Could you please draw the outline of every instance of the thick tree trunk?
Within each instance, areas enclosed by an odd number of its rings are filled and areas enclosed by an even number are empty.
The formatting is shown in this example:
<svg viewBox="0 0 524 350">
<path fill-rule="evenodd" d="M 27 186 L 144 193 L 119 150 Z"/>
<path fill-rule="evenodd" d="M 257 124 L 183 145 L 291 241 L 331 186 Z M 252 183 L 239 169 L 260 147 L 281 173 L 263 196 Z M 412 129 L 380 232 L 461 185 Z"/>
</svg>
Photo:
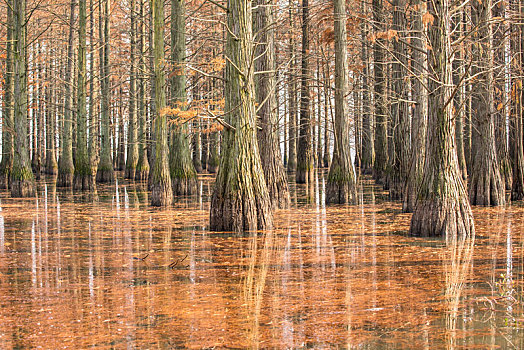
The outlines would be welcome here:
<svg viewBox="0 0 524 350">
<path fill-rule="evenodd" d="M 152 0 L 151 6 L 153 7 L 153 40 L 152 44 L 153 48 L 155 88 L 155 108 L 156 114 L 154 119 L 155 139 L 155 154 L 151 179 L 151 205 L 156 206 L 167 206 L 171 204 L 173 200 L 173 195 L 169 170 L 168 154 L 167 125 L 167 118 L 165 110 L 166 105 L 165 86 L 164 63 L 164 12 L 162 0 Z"/>
<path fill-rule="evenodd" d="M 35 185 L 29 155 L 28 135 L 27 126 L 27 73 L 26 69 L 27 65 L 26 44 L 26 0 L 13 0 L 7 5 L 12 7 L 12 12 L 14 25 L 13 40 L 13 53 L 14 91 L 13 95 L 14 105 L 14 139 L 14 156 L 11 174 L 10 188 L 12 197 L 30 197 L 35 195 Z"/>
<path fill-rule="evenodd" d="M 96 177 L 96 181 L 102 183 L 113 182 L 115 178 L 111 148 L 110 115 L 110 68 L 109 64 L 110 48 L 109 42 L 110 28 L 110 23 L 109 19 L 110 13 L 110 0 L 104 0 L 100 7 L 100 19 L 99 23 L 100 29 L 100 35 L 102 46 L 100 49 L 100 66 L 101 102 L 101 139 L 100 160 L 98 166 Z M 102 6 L 103 8 L 103 17 L 102 14 Z"/>
<path fill-rule="evenodd" d="M 502 181 L 496 149 L 495 142 L 494 115 L 494 78 L 492 69 L 494 61 L 492 47 L 492 26 L 486 24 L 491 22 L 491 0 L 484 0 L 472 2 L 472 15 L 474 23 L 479 26 L 479 37 L 473 45 L 473 55 L 475 63 L 472 67 L 472 75 L 478 75 L 478 80 L 473 93 L 474 113 L 474 125 L 478 133 L 473 162 L 473 171 L 469 188 L 469 197 L 472 205 L 505 205 L 505 185 Z"/>
<path fill-rule="evenodd" d="M 173 72 L 171 80 L 171 93 L 172 102 L 177 109 L 184 110 L 187 98 L 185 65 L 186 55 L 185 32 L 186 28 L 185 21 L 185 0 L 172 0 L 171 5 L 171 16 L 172 20 L 171 35 L 171 56 L 173 67 Z M 170 162 L 170 168 L 173 191 L 175 195 L 187 195 L 196 193 L 197 187 L 197 174 L 191 158 L 191 150 L 188 138 L 188 127 L 186 121 L 173 126 L 171 137 Z"/>
<path fill-rule="evenodd" d="M 149 172 L 150 170 L 147 151 L 148 147 L 147 142 L 147 122 L 146 99 L 146 80 L 143 75 L 145 71 L 145 49 L 144 2 L 146 0 L 139 0 L 140 4 L 139 14 L 140 18 L 138 22 L 139 41 L 138 44 L 139 55 L 138 86 L 138 94 L 137 101 L 139 125 L 138 140 L 138 161 L 135 174 L 135 180 L 140 181 L 144 181 L 148 180 Z"/>
<path fill-rule="evenodd" d="M 386 169 L 388 162 L 387 122 L 386 107 L 386 80 L 384 74 L 385 61 L 384 52 L 384 48 L 386 45 L 385 39 L 376 34 L 383 32 L 383 25 L 384 21 L 382 0 L 372 0 L 373 20 L 375 24 L 375 35 L 377 35 L 373 47 L 374 59 L 373 63 L 374 67 L 374 119 L 375 123 L 374 146 L 375 150 L 374 173 L 374 177 L 377 182 L 384 185 L 386 181 Z"/>
<path fill-rule="evenodd" d="M 431 51 L 429 68 L 432 76 L 429 80 L 429 115 L 427 139 L 427 149 L 423 177 L 418 194 L 418 200 L 411 222 L 410 233 L 414 235 L 427 236 L 436 236 L 445 235 L 449 236 L 474 234 L 474 225 L 472 212 L 467 197 L 466 189 L 460 171 L 455 146 L 455 127 L 453 115 L 452 93 L 453 93 L 450 27 L 450 5 L 449 0 L 437 0 L 429 4 L 429 11 L 435 20 L 429 32 Z"/>
<path fill-rule="evenodd" d="M 255 68 L 257 72 L 267 72 L 256 76 L 255 83 L 258 113 L 258 143 L 263 171 L 273 208 L 287 208 L 290 203 L 290 198 L 286 174 L 281 157 L 279 138 L 277 132 L 278 120 L 275 89 L 276 79 L 274 71 L 276 67 L 275 60 L 274 34 L 273 27 L 274 23 L 273 14 L 274 0 L 257 0 L 257 8 L 255 12 L 255 32 L 258 34 L 256 40 L 258 44 L 255 51 Z"/>
<path fill-rule="evenodd" d="M 45 170 L 48 175 L 56 175 L 58 171 L 58 167 L 56 153 L 56 117 L 55 110 L 56 112 L 55 99 L 55 87 L 51 84 L 46 85 L 46 124 L 46 163 Z M 54 59 L 51 59 L 46 71 L 46 81 L 50 81 L 52 73 L 54 75 Z M 50 52 L 54 53 L 54 50 Z"/>
<path fill-rule="evenodd" d="M 94 102 L 97 101 L 97 90 L 95 84 L 95 70 L 96 72 L 95 63 L 95 36 L 94 31 L 95 23 L 94 0 L 90 0 L 90 47 L 91 51 L 90 60 L 90 69 L 89 92 L 90 90 L 89 98 L 89 131 L 90 136 L 89 139 L 89 157 L 90 169 L 92 178 L 96 180 L 96 170 L 98 166 L 99 156 L 99 120 L 96 106 L 99 104 Z"/>
<path fill-rule="evenodd" d="M 252 14 L 251 1 L 241 0 L 229 0 L 227 24 L 229 29 L 226 44 L 226 55 L 228 59 L 226 65 L 226 80 L 225 99 L 226 121 L 232 128 L 224 129 L 220 165 L 211 202 L 210 229 L 217 231 L 240 231 L 262 229 L 268 229 L 272 227 L 272 219 L 271 204 L 263 173 L 256 136 L 255 87 L 254 89 Z"/>
<path fill-rule="evenodd" d="M 86 29 L 86 0 L 79 0 L 79 35 L 78 58 L 77 99 L 77 126 L 76 131 L 77 145 L 75 154 L 74 181 L 73 186 L 74 190 L 85 191 L 93 191 L 95 188 L 95 179 L 92 172 L 89 155 L 88 154 L 87 133 L 86 84 Z"/>
<path fill-rule="evenodd" d="M 422 1 L 417 1 L 418 6 L 417 10 L 413 12 L 413 26 L 412 43 L 413 47 L 411 61 L 411 68 L 416 76 L 412 81 L 412 96 L 414 100 L 411 134 L 411 165 L 409 168 L 408 175 L 404 192 L 403 212 L 413 212 L 415 207 L 418 189 L 422 181 L 424 164 L 426 151 L 426 140 L 428 109 L 428 96 L 425 87 L 427 83 L 427 62 L 425 54 L 426 48 L 424 29 L 422 21 L 423 12 L 421 8 Z"/>
<path fill-rule="evenodd" d="M 347 59 L 346 26 L 346 11 L 345 0 L 334 0 L 334 23 L 335 45 L 335 145 L 333 157 L 327 180 L 326 197 L 326 202 L 339 204 L 356 203 L 357 199 L 355 172 L 351 159 L 349 147 L 350 143 L 350 129 L 346 96 L 348 91 L 347 68 L 348 70 Z"/>
<path fill-rule="evenodd" d="M 310 99 L 309 78 L 309 47 L 310 43 L 309 38 L 309 0 L 302 0 L 302 37 L 301 60 L 301 74 L 300 79 L 301 83 L 300 110 L 300 117 L 299 136 L 297 154 L 296 182 L 300 184 L 313 184 L 314 171 L 312 141 L 311 124 Z"/>
<path fill-rule="evenodd" d="M 70 8 L 69 37 L 67 51 L 67 59 L 65 77 L 64 100 L 64 126 L 62 132 L 61 153 L 58 164 L 58 170 L 57 187 L 73 187 L 73 182 L 74 168 L 72 148 L 72 120 L 73 96 L 72 92 L 73 78 L 74 52 L 74 37 L 75 17 L 74 13 L 76 4 L 76 0 L 71 0 Z"/>
</svg>

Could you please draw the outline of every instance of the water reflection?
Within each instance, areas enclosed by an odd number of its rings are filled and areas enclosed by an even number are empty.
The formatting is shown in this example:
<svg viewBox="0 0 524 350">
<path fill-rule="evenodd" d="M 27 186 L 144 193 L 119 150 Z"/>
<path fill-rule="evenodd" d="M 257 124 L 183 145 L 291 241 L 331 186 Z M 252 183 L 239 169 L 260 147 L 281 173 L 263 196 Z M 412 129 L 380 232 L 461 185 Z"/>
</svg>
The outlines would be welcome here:
<svg viewBox="0 0 524 350">
<path fill-rule="evenodd" d="M 121 181 L 117 184 L 100 186 L 96 197 L 88 197 L 58 190 L 50 183 L 40 183 L 37 199 L 11 200 L 6 192 L 0 193 L 0 348 L 67 347 L 76 348 L 353 348 L 367 349 L 502 348 L 522 348 L 524 249 L 524 224 L 521 207 L 475 209 L 477 236 L 445 240 L 407 237 L 410 215 L 400 213 L 400 204 L 385 201 L 388 195 L 365 178 L 359 185 L 360 204 L 353 206 L 324 206 L 325 173 L 319 172 L 311 190 L 302 185 L 290 184 L 294 208 L 275 213 L 275 230 L 243 236 L 206 231 L 212 178 L 202 177 L 197 195 L 178 199 L 173 208 L 162 210 L 149 208 L 145 185 Z M 309 192 L 313 201 L 305 200 Z"/>
</svg>

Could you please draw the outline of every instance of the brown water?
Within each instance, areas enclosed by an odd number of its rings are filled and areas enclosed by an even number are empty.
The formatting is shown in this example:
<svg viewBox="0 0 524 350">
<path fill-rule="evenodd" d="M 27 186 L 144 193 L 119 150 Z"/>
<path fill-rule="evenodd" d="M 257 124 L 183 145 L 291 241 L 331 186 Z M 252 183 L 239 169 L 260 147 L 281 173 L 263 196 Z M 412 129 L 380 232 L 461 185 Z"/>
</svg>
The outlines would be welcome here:
<svg viewBox="0 0 524 350">
<path fill-rule="evenodd" d="M 210 178 L 203 177 L 198 197 L 181 199 L 169 210 L 151 209 L 147 195 L 140 186 L 124 183 L 99 188 L 97 196 L 84 197 L 57 190 L 49 184 L 40 183 L 37 199 L 13 200 L 4 191 L 0 197 L 0 349 L 25 348 L 104 348 L 109 349 L 240 348 L 479 349 L 524 348 L 523 321 L 524 209 L 519 204 L 500 209 L 475 208 L 477 235 L 456 241 L 407 237 L 410 214 L 401 214 L 399 203 L 385 202 L 386 194 L 365 180 L 361 187 L 361 206 L 322 206 L 322 177 L 313 189 L 292 185 L 294 208 L 276 213 L 276 227 L 273 231 L 244 235 L 207 232 L 210 186 Z"/>
</svg>

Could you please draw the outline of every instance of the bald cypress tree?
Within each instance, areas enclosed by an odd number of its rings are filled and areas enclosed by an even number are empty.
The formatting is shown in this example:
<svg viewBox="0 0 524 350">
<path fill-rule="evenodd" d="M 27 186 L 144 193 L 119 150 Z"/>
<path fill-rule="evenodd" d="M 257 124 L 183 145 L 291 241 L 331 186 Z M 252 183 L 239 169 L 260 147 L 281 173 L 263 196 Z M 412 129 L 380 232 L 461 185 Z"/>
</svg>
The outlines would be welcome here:
<svg viewBox="0 0 524 350">
<path fill-rule="evenodd" d="M 347 69 L 346 16 L 346 11 L 345 0 L 334 0 L 334 23 L 335 45 L 335 145 L 332 163 L 328 174 L 326 198 L 326 203 L 355 203 L 357 199 L 355 173 L 351 159 L 349 149 L 350 140 L 348 110 L 346 101 L 346 97 L 348 89 Z"/>
<path fill-rule="evenodd" d="M 450 235 L 464 235 L 474 233 L 473 215 L 468 201 L 466 189 L 459 166 L 455 145 L 455 125 L 453 117 L 453 95 L 451 47 L 450 27 L 451 17 L 450 0 L 436 0 L 430 3 L 429 12 L 434 18 L 433 24 L 430 28 L 429 33 L 431 52 L 429 56 L 429 73 L 431 77 L 429 81 L 429 113 L 427 139 L 426 143 L 427 147 L 423 176 L 418 192 L 417 203 L 411 222 L 410 233 L 414 235 L 429 236 Z"/>
<path fill-rule="evenodd" d="M 225 77 L 225 107 L 226 113 L 225 122 L 230 126 L 224 129 L 220 163 L 211 202 L 210 229 L 218 231 L 240 231 L 271 228 L 272 224 L 271 204 L 261 164 L 257 141 L 256 122 L 253 52 L 252 13 L 251 1 L 245 0 L 228 0 L 227 23 L 228 27 L 225 53 L 227 57 Z"/>
<path fill-rule="evenodd" d="M 167 206 L 171 204 L 173 200 L 173 196 L 169 171 L 167 129 L 167 117 L 165 112 L 166 102 L 165 84 L 164 63 L 164 9 L 162 0 L 152 0 L 153 28 L 153 40 L 152 44 L 153 50 L 155 111 L 156 115 L 154 117 L 155 143 L 154 148 L 155 156 L 150 180 L 152 193 L 151 196 L 151 205 L 156 206 Z"/>
<path fill-rule="evenodd" d="M 172 20 L 171 35 L 171 58 L 173 67 L 173 71 L 171 81 L 171 104 L 181 110 L 185 110 L 187 97 L 186 86 L 185 61 L 186 57 L 185 16 L 185 0 L 171 0 L 171 16 Z M 174 123 L 171 132 L 170 164 L 171 179 L 174 195 L 186 195 L 195 193 L 197 188 L 197 174 L 191 156 L 191 150 L 188 137 L 188 124 L 184 122 L 182 123 Z"/>
<path fill-rule="evenodd" d="M 12 7 L 13 22 L 13 46 L 14 111 L 14 132 L 16 136 L 14 139 L 14 155 L 10 186 L 12 197 L 29 197 L 35 195 L 35 189 L 34 178 L 29 157 L 28 133 L 27 122 L 27 76 L 26 65 L 27 55 L 26 51 L 27 47 L 26 34 L 26 0 L 12 0 L 9 5 Z"/>
</svg>

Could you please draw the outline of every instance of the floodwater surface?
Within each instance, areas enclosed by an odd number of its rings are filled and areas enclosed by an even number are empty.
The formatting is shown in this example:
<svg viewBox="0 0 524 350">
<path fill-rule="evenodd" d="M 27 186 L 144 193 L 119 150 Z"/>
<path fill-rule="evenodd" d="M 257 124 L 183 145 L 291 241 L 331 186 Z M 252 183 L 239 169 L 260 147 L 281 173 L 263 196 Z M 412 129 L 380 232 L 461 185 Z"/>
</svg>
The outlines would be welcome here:
<svg viewBox="0 0 524 350">
<path fill-rule="evenodd" d="M 10 199 L 7 192 L 0 193 L 0 349 L 86 349 L 270 348 L 417 349 L 507 349 L 524 347 L 523 325 L 524 208 L 517 204 L 503 208 L 474 208 L 477 235 L 453 240 L 408 237 L 410 214 L 402 214 L 399 202 L 389 202 L 385 193 L 365 179 L 360 186 L 361 204 L 353 206 L 323 206 L 323 179 L 322 174 L 312 189 L 291 184 L 293 207 L 276 213 L 274 231 L 241 234 L 208 232 L 208 217 L 211 177 L 201 177 L 199 195 L 181 199 L 170 209 L 152 209 L 143 186 L 125 182 L 110 186 L 100 186 L 96 195 L 85 196 L 59 191 L 49 183 L 39 183 L 38 199 Z"/>
</svg>

